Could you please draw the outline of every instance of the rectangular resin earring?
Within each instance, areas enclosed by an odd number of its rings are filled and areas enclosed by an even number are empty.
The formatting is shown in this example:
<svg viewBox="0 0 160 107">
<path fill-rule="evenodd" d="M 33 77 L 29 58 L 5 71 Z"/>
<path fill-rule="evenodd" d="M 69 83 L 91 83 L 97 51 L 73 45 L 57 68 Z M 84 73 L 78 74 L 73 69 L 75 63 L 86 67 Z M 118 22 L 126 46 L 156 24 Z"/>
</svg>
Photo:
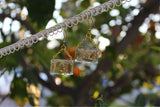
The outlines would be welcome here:
<svg viewBox="0 0 160 107">
<path fill-rule="evenodd" d="M 74 64 L 71 56 L 67 50 L 66 51 L 65 41 L 65 37 L 64 35 L 63 46 L 62 44 L 61 48 L 57 54 L 53 56 L 53 59 L 51 61 L 51 67 L 50 65 L 51 74 L 55 74 L 68 75 L 73 75 L 73 64 Z M 55 59 L 57 55 L 59 55 L 63 50 L 65 54 L 66 52 L 66 54 L 69 58 L 69 60 L 61 59 Z"/>
<path fill-rule="evenodd" d="M 82 47 L 77 47 L 76 50 L 76 61 L 79 62 L 89 62 L 98 63 L 98 52 L 96 48 Z"/>
<path fill-rule="evenodd" d="M 98 63 L 99 51 L 98 47 L 97 46 L 93 40 L 92 38 L 90 25 L 89 23 L 89 28 L 85 38 L 77 45 L 76 50 L 76 54 L 75 61 L 78 62 L 93 63 Z M 83 46 L 82 45 L 83 43 L 87 41 L 88 38 L 91 42 L 92 44 L 92 46 L 87 45 Z"/>
<path fill-rule="evenodd" d="M 69 75 L 73 75 L 73 60 L 71 59 L 72 60 L 58 59 L 54 59 L 54 57 L 51 61 L 51 74 L 56 74 Z M 65 48 L 64 51 L 67 51 Z"/>
</svg>

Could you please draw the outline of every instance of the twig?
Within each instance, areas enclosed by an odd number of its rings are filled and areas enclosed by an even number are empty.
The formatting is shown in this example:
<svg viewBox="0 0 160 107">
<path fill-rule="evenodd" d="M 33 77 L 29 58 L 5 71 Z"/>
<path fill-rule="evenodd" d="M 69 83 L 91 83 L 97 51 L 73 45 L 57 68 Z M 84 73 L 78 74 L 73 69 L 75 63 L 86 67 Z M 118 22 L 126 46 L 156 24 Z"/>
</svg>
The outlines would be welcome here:
<svg viewBox="0 0 160 107">
<path fill-rule="evenodd" d="M 8 94 L 2 98 L 0 102 L 1 105 L 5 99 L 10 95 Z"/>
<path fill-rule="evenodd" d="M 7 71 L 5 67 L 0 74 L 0 77 Z"/>
</svg>

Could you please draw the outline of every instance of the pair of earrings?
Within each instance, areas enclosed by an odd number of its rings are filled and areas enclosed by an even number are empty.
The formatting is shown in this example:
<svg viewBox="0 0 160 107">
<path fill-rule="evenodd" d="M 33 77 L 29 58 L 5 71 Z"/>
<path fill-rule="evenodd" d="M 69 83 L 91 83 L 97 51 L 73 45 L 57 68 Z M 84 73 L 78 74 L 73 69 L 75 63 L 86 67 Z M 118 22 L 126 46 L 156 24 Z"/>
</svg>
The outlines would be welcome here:
<svg viewBox="0 0 160 107">
<path fill-rule="evenodd" d="M 89 28 L 85 38 L 77 45 L 75 52 L 75 59 L 74 61 L 72 57 L 69 53 L 66 48 L 65 43 L 65 37 L 64 35 L 63 46 L 62 44 L 61 48 L 56 55 L 54 55 L 52 60 L 51 61 L 51 74 L 55 74 L 68 75 L 73 75 L 73 70 L 74 62 L 78 62 L 93 63 L 98 63 L 99 51 L 98 47 L 97 46 L 93 40 L 92 37 L 91 32 L 91 28 L 89 23 Z M 55 59 L 57 55 L 59 55 L 63 50 L 69 58 L 69 60 L 63 59 Z M 88 45 L 82 45 L 88 40 L 90 40 L 93 46 L 89 46 L 89 43 L 86 44 Z"/>
</svg>

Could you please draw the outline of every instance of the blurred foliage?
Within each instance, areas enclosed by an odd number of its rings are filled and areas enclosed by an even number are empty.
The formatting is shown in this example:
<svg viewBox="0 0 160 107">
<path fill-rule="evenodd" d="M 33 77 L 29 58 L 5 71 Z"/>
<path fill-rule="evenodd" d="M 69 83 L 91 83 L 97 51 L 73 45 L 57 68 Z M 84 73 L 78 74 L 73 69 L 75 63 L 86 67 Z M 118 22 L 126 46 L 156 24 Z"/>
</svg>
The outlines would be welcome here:
<svg viewBox="0 0 160 107">
<path fill-rule="evenodd" d="M 156 46 L 152 46 L 151 49 L 158 51 L 160 51 L 160 47 Z"/>
<path fill-rule="evenodd" d="M 20 65 L 20 62 L 16 62 L 19 60 L 19 54 L 18 56 L 19 52 L 14 53 L 16 54 L 11 54 L 8 56 L 4 57 L 0 59 L 0 66 L 1 64 L 0 68 L 3 67 L 1 68 L 5 68 L 10 71 L 13 69 L 11 68 L 15 68 Z M 6 42 L 2 42 L 4 43 L 0 43 L 0 48 L 10 45 L 12 43 Z"/>
<path fill-rule="evenodd" d="M 39 87 L 33 84 L 27 84 L 27 88 L 25 89 L 27 89 L 28 97 L 30 104 L 34 106 L 39 106 L 39 101 L 41 94 Z"/>
<path fill-rule="evenodd" d="M 59 50 L 58 49 L 54 51 L 52 50 L 47 49 L 46 42 L 47 44 L 47 41 L 43 41 L 36 46 L 31 48 L 32 53 L 29 54 L 34 56 L 33 58 L 32 56 L 31 62 L 36 64 L 37 66 L 41 64 L 39 63 L 43 63 L 48 69 L 50 66 L 50 61 L 55 53 L 57 53 L 55 52 Z"/>
<path fill-rule="evenodd" d="M 32 26 L 33 26 L 36 31 L 38 31 L 43 29 L 45 28 L 44 24 L 45 26 L 51 18 L 52 20 L 54 10 L 55 8 L 55 0 L 14 0 L 14 3 L 18 4 L 22 9 L 24 6 L 27 7 L 28 12 L 28 16 Z M 10 2 L 10 0 L 7 1 Z"/>
<path fill-rule="evenodd" d="M 143 94 L 139 94 L 136 99 L 135 104 L 135 106 L 145 106 L 146 102 L 146 98 Z"/>
<path fill-rule="evenodd" d="M 11 93 L 10 97 L 20 106 L 24 106 L 28 101 L 26 87 L 26 82 L 22 79 L 24 78 L 19 78 L 15 75 L 14 79 L 11 86 Z"/>
<path fill-rule="evenodd" d="M 102 98 L 99 98 L 96 100 L 95 107 L 108 107 L 106 103 L 104 102 Z"/>
<path fill-rule="evenodd" d="M 145 106 L 149 102 L 153 106 L 155 101 L 160 98 L 160 77 L 158 76 L 160 73 L 160 53 L 159 40 L 156 36 L 157 28 L 159 30 L 160 22 L 154 21 L 151 16 L 146 19 L 145 23 L 148 27 L 145 33 L 140 31 L 135 40 L 130 43 L 130 44 L 123 54 L 118 55 L 117 51 L 115 47 L 124 37 L 129 27 L 131 27 L 131 23 L 135 16 L 133 13 L 138 10 L 139 12 L 144 4 L 145 3 L 140 2 L 137 6 L 130 6 L 127 8 L 123 6 L 115 7 L 119 12 L 119 15 L 113 16 L 110 12 L 105 12 L 97 16 L 93 17 L 93 21 L 96 26 L 96 28 L 93 27 L 93 23 L 91 23 L 91 27 L 95 29 L 98 33 L 98 35 L 92 34 L 101 38 L 109 40 L 111 43 L 105 47 L 100 58 L 99 59 L 100 62 L 106 56 L 112 63 L 113 61 L 113 66 L 105 73 L 100 77 L 101 81 L 96 83 L 90 91 L 89 94 L 91 99 L 94 99 L 96 107 L 106 107 L 111 105 L 122 106 L 115 101 L 122 95 L 124 94 L 131 93 L 133 89 L 141 91 L 139 90 L 145 89 L 145 91 L 137 94 L 136 98 L 132 99 L 132 103 L 125 103 L 125 106 Z M 44 67 L 49 70 L 50 66 L 50 61 L 54 55 L 58 52 L 62 43 L 62 39 L 55 39 L 61 45 L 58 45 L 54 48 L 48 50 L 48 45 L 51 40 L 44 40 L 36 44 L 32 47 L 28 48 L 24 48 L 18 52 L 16 52 L 0 59 L 0 69 L 5 68 L 9 71 L 14 70 L 15 72 L 15 76 L 11 86 L 11 97 L 15 102 L 21 106 L 23 106 L 29 101 L 31 105 L 35 106 L 39 105 L 40 91 L 39 86 L 39 82 L 36 77 L 36 73 L 44 73 Z M 80 13 L 81 12 L 97 3 L 103 3 L 107 0 L 69 0 L 64 2 L 61 9 L 55 9 L 55 0 L 5 0 L 8 2 L 12 2 L 17 5 L 13 8 L 9 6 L 2 8 L 2 12 L 9 14 L 12 14 L 19 9 L 21 11 L 15 14 L 21 16 L 22 8 L 26 7 L 28 11 L 28 16 L 27 14 L 26 19 L 36 32 L 37 32 L 45 28 L 48 22 L 52 19 L 56 22 L 58 22 L 57 16 L 53 17 L 54 10 L 65 19 Z M 74 66 L 74 75 L 72 76 L 55 75 L 53 78 L 59 77 L 61 80 L 60 84 L 69 87 L 76 87 L 83 82 L 85 77 L 93 73 L 93 66 L 76 63 Z M 81 42 L 85 37 L 89 27 L 87 21 L 67 29 L 67 35 L 66 39 L 67 51 L 72 55 L 70 56 L 75 57 L 75 49 L 79 42 Z M 75 102 L 73 101 L 76 100 L 69 95 L 60 95 L 53 91 L 53 95 L 47 98 L 47 106 L 73 106 Z M 13 32 L 10 27 L 9 34 L 4 35 L 2 34 L 3 30 L 1 30 L 0 36 L 3 42 L 0 43 L 0 48 L 2 48 L 13 43 L 13 39 L 18 40 L 21 36 L 25 38 L 28 31 L 23 24 L 18 32 Z M 117 85 L 111 94 L 117 91 L 117 96 L 112 96 L 106 100 L 106 98 L 99 98 L 100 94 L 107 88 L 111 88 Z M 68 57 L 63 53 L 55 57 L 58 59 L 68 59 Z M 99 46 L 108 41 L 97 41 Z M 4 24 L 4 18 L 0 18 L 0 23 Z M 15 69 L 19 67 L 23 68 L 19 72 Z M 29 91 L 31 89 L 37 90 L 36 93 Z M 126 82 L 130 82 L 127 86 L 123 86 Z M 26 34 L 21 34 L 23 29 Z M 12 37 L 8 36 L 11 34 L 15 35 Z M 14 20 L 13 19 L 10 25 L 12 25 Z M 121 84 L 117 84 L 122 81 L 124 81 Z M 128 77 L 121 78 L 126 75 Z M 112 39 L 116 39 L 113 41 Z"/>
<path fill-rule="evenodd" d="M 52 105 L 57 106 L 73 106 L 73 99 L 68 95 L 59 95 L 55 93 L 51 96 L 49 98 L 48 96 L 47 102 L 48 100 L 48 104 L 46 105 L 50 106 L 54 106 Z M 63 103 L 62 104 L 62 102 L 63 102 Z"/>
<path fill-rule="evenodd" d="M 54 10 L 55 2 L 55 0 L 26 0 L 25 3 L 26 7 L 27 5 L 28 12 L 29 14 L 28 15 L 34 25 L 35 22 L 37 28 L 45 29 L 44 28 L 45 26 L 43 25 L 46 25 L 51 18 L 52 20 L 53 15 L 52 15 Z"/>
</svg>

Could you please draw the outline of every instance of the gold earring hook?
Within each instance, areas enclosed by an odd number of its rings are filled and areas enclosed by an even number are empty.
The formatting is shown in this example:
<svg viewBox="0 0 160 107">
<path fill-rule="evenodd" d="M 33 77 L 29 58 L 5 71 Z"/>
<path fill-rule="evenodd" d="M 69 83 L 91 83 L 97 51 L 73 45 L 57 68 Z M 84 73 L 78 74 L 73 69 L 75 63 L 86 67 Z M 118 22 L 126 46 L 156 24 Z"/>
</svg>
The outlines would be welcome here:
<svg viewBox="0 0 160 107">
<path fill-rule="evenodd" d="M 67 32 L 66 29 L 62 29 L 63 34 L 64 38 L 63 39 L 63 43 L 60 50 L 53 56 L 53 59 L 55 59 L 57 55 L 58 55 L 63 51 L 66 53 L 70 60 L 72 60 L 73 59 L 69 52 L 67 51 L 65 43 L 66 43 L 66 36 Z"/>
</svg>

